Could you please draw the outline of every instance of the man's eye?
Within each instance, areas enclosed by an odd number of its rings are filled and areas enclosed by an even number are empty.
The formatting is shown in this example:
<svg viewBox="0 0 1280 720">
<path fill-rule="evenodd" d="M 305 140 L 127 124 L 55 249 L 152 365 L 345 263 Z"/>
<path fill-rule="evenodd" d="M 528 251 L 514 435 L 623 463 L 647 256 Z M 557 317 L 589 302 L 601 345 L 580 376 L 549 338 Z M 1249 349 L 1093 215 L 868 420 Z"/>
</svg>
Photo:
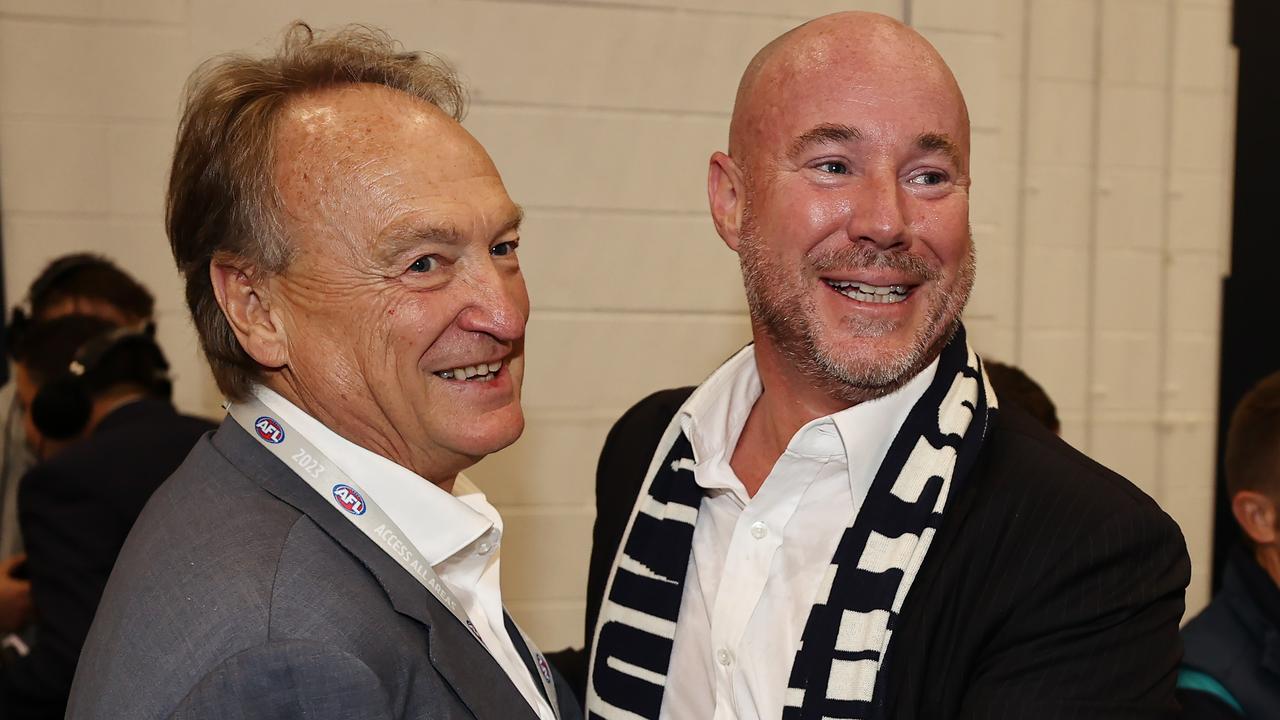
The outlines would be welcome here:
<svg viewBox="0 0 1280 720">
<path fill-rule="evenodd" d="M 408 271 L 414 273 L 425 273 L 436 269 L 439 265 L 438 260 L 433 256 L 423 256 L 414 261 L 409 267 Z"/>
<path fill-rule="evenodd" d="M 492 247 L 490 251 L 491 255 L 497 257 L 512 255 L 515 253 L 519 245 L 519 240 L 513 240 L 500 243 Z"/>
<path fill-rule="evenodd" d="M 946 178 L 942 173 L 934 172 L 925 172 L 910 178 L 909 182 L 913 184 L 930 186 L 944 183 Z"/>
<path fill-rule="evenodd" d="M 832 174 L 848 174 L 848 168 L 844 163 L 836 161 L 826 161 L 817 165 L 816 168 L 822 172 Z"/>
</svg>

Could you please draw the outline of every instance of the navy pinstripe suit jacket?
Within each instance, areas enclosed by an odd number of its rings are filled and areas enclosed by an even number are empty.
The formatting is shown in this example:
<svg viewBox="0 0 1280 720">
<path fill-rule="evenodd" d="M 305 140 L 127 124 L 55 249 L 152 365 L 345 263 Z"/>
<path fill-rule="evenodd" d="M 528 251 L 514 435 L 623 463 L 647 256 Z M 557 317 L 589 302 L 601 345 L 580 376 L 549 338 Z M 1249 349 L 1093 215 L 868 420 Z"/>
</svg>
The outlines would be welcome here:
<svg viewBox="0 0 1280 720">
<path fill-rule="evenodd" d="M 1082 455 L 1015 407 L 1000 408 L 969 481 L 946 510 L 942 526 L 908 596 L 883 671 L 888 673 L 886 717 L 904 720 L 1003 718 L 1014 720 L 1133 720 L 1178 717 L 1174 686 L 1182 649 L 1178 632 L 1191 567 L 1180 529 L 1151 498 L 1120 476 Z M 611 430 L 600 459 L 597 477 L 597 513 L 588 587 L 586 637 L 591 642 L 609 570 L 653 452 L 665 427 L 693 388 L 657 392 L 628 411 Z"/>
</svg>

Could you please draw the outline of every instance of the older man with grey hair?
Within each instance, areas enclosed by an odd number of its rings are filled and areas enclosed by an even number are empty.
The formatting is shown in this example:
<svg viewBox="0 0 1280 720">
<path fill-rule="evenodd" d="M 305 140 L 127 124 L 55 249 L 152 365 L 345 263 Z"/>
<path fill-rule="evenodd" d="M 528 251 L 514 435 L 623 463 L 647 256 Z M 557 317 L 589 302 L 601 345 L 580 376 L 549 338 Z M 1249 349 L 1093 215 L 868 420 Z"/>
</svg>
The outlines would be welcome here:
<svg viewBox="0 0 1280 720">
<path fill-rule="evenodd" d="M 558 718 L 579 714 L 534 646 L 504 611 L 499 586 L 502 518 L 461 471 L 516 440 L 523 428 L 520 394 L 528 300 L 517 254 L 521 216 L 484 149 L 461 127 L 462 91 L 450 70 L 432 58 L 404 52 L 383 33 L 354 27 L 321 37 L 300 23 L 288 30 L 282 50 L 265 60 L 236 56 L 213 60 L 193 76 L 178 136 L 168 196 L 168 233 L 197 329 L 230 413 L 219 430 L 203 440 L 143 511 L 119 559 L 82 655 L 69 708 L 69 718 Z"/>
</svg>

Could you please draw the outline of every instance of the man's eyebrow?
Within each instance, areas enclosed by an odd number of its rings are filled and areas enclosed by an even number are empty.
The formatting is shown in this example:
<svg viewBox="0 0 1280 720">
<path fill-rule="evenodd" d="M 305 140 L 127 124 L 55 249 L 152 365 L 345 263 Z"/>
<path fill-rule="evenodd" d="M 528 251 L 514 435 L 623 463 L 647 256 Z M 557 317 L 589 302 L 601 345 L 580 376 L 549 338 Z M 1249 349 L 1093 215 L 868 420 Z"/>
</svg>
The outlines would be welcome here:
<svg viewBox="0 0 1280 720">
<path fill-rule="evenodd" d="M 793 157 L 800 154 L 813 145 L 828 144 L 835 144 L 860 140 L 863 134 L 855 127 L 838 124 L 821 124 L 810 129 L 795 138 L 790 145 L 789 155 Z"/>
<path fill-rule="evenodd" d="M 394 263 L 405 253 L 426 244 L 437 244 L 456 245 L 465 243 L 466 239 L 456 227 L 449 225 L 434 225 L 416 226 L 410 225 L 395 229 L 388 233 L 378 249 L 378 258 L 385 263 Z M 501 226 L 498 236 L 518 229 L 524 220 L 525 210 L 517 204 L 506 223 Z"/>
<path fill-rule="evenodd" d="M 964 167 L 962 154 L 957 144 L 946 135 L 941 133 L 923 133 L 916 138 L 916 146 L 921 150 L 927 152 L 940 152 L 944 154 L 958 167 Z"/>
<path fill-rule="evenodd" d="M 377 250 L 377 256 L 380 261 L 390 264 L 398 261 L 402 255 L 424 244 L 461 244 L 464 239 L 461 232 L 457 228 L 447 225 L 410 225 L 394 229 L 387 234 Z"/>
<path fill-rule="evenodd" d="M 523 222 L 525 217 L 525 211 L 523 207 L 519 205 L 515 205 L 513 214 L 511 218 L 502 228 L 499 234 L 503 234 L 507 232 L 519 229 Z"/>
</svg>

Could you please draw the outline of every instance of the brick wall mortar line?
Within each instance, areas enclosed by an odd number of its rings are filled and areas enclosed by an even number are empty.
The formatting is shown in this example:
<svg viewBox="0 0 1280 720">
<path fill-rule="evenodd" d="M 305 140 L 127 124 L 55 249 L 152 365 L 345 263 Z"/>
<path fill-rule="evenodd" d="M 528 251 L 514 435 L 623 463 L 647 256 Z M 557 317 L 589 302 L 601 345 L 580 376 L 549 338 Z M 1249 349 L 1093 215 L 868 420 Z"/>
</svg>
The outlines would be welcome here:
<svg viewBox="0 0 1280 720">
<path fill-rule="evenodd" d="M 521 203 L 522 207 L 527 211 L 570 214 L 591 215 L 627 215 L 637 217 L 662 217 L 676 219 L 708 219 L 707 210 L 687 210 L 652 208 L 626 208 L 606 206 L 569 206 L 549 205 L 533 203 Z"/>
<path fill-rule="evenodd" d="M 995 40 L 999 40 L 1003 34 L 999 31 L 948 27 L 939 25 L 918 24 L 911 26 L 919 31 L 926 32 L 937 33 L 950 35 L 985 38 Z"/>
<path fill-rule="evenodd" d="M 745 307 L 740 311 L 708 310 L 667 310 L 659 308 L 639 309 L 615 308 L 568 308 L 560 309 L 535 307 L 538 319 L 578 320 L 587 319 L 600 319 L 617 320 L 621 319 L 667 321 L 674 317 L 694 321 L 731 320 L 744 320 L 749 317 Z"/>
<path fill-rule="evenodd" d="M 526 0 L 472 0 L 478 2 L 532 5 L 563 6 L 610 10 L 651 12 L 680 15 L 680 14 L 761 19 L 792 20 L 806 21 L 812 18 L 808 14 L 776 13 L 757 13 L 746 11 L 729 11 L 699 8 L 687 8 L 674 5 L 652 5 L 640 3 L 628 3 L 606 2 L 595 0 L 537 0 L 533 2 Z"/>
<path fill-rule="evenodd" d="M 65 16 L 30 13 L 20 13 L 0 11 L 0 21 L 10 21 L 49 25 L 66 25 L 78 27 L 100 27 L 134 29 L 158 29 L 178 31 L 186 30 L 186 23 L 182 21 L 172 22 L 153 20 L 126 18 Z"/>
<path fill-rule="evenodd" d="M 682 110 L 658 107 L 619 106 L 604 106 L 569 103 L 535 102 L 473 98 L 469 104 L 473 108 L 537 110 L 554 112 L 570 110 L 584 114 L 656 116 L 678 119 L 692 118 L 726 121 L 732 116 L 730 112 L 726 112 L 698 110 Z"/>
<path fill-rule="evenodd" d="M 1097 190 L 1100 178 L 1099 173 L 1101 147 L 1100 136 L 1102 129 L 1102 85 L 1101 80 L 1104 36 L 1103 27 L 1104 17 L 1103 0 L 1093 0 L 1094 20 L 1093 24 L 1094 42 L 1091 79 L 1093 105 L 1090 121 L 1092 150 L 1089 166 L 1088 218 L 1089 238 L 1086 248 L 1086 266 L 1088 270 L 1084 337 L 1085 352 L 1084 385 L 1085 389 L 1084 406 L 1085 427 L 1083 451 L 1087 454 L 1092 452 L 1095 444 L 1097 408 L 1096 392 L 1097 362 L 1096 352 L 1097 348 L 1096 335 L 1098 331 L 1096 322 L 1098 282 L 1098 229 Z"/>
<path fill-rule="evenodd" d="M 35 122 L 73 126 L 105 126 L 109 128 L 122 127 L 160 129 L 170 130 L 176 129 L 177 119 L 175 101 L 175 116 L 170 119 L 148 118 L 140 116 L 133 116 L 123 119 L 106 116 L 75 114 L 27 112 L 23 111 L 0 111 L 0 122 L 29 123 Z"/>
<path fill-rule="evenodd" d="M 1021 47 L 1020 62 L 1022 69 L 1019 86 L 1019 119 L 1020 133 L 1018 150 L 1017 191 L 1015 215 L 1015 266 L 1018 270 L 1015 279 L 1015 306 L 1013 310 L 1014 356 L 1010 361 L 1019 366 L 1023 364 L 1024 345 L 1027 340 L 1025 332 L 1026 321 L 1023 299 L 1027 290 L 1026 278 L 1028 262 L 1027 196 L 1026 191 L 1029 172 L 1030 94 L 1032 79 L 1030 54 L 1031 30 L 1031 0 L 1022 0 L 1023 12 L 1020 43 Z"/>
<path fill-rule="evenodd" d="M 1176 86 L 1177 29 L 1179 21 L 1179 14 L 1174 3 L 1166 1 L 1164 6 L 1169 15 L 1166 25 L 1166 41 L 1167 53 L 1165 66 L 1164 89 L 1169 111 L 1164 114 L 1162 130 L 1165 155 L 1162 176 L 1160 245 L 1160 271 L 1158 281 L 1158 298 L 1157 345 L 1161 350 L 1157 355 L 1157 390 L 1156 405 L 1159 418 L 1155 464 L 1155 487 L 1158 492 L 1158 500 L 1165 500 L 1165 476 L 1168 466 L 1166 458 L 1171 440 L 1169 411 L 1170 371 L 1169 355 L 1171 349 L 1170 334 L 1172 318 L 1169 309 L 1172 244 L 1170 220 L 1172 205 L 1170 194 L 1174 151 L 1173 116 L 1174 111 L 1173 98 Z"/>
</svg>

